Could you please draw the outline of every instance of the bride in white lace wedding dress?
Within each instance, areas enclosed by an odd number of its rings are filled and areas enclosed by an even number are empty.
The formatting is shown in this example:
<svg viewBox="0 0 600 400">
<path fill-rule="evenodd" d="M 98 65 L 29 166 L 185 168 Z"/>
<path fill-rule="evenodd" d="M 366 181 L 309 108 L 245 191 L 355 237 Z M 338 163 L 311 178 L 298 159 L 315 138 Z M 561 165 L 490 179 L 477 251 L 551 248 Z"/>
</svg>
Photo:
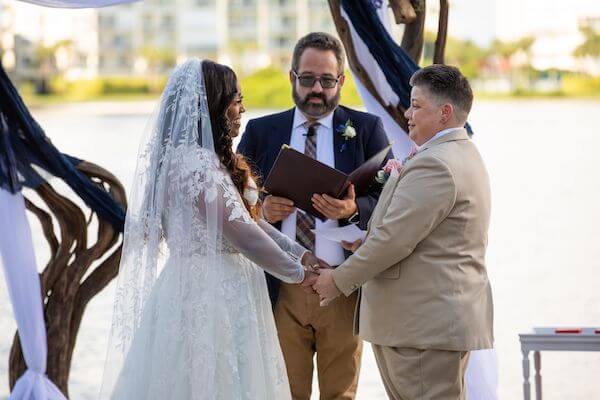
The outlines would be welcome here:
<svg viewBox="0 0 600 400">
<path fill-rule="evenodd" d="M 230 120 L 227 115 L 230 106 L 243 108 L 233 72 L 226 67 L 208 61 L 190 60 L 175 69 L 163 93 L 157 115 L 142 143 L 127 215 L 112 328 L 101 393 L 101 399 L 253 399 L 290 399 L 290 391 L 267 291 L 263 269 L 289 283 L 301 283 L 306 277 L 300 260 L 314 260 L 314 256 L 266 223 L 252 217 L 256 212 L 256 187 L 246 166 L 231 150 L 231 133 L 239 130 L 239 119 Z"/>
</svg>

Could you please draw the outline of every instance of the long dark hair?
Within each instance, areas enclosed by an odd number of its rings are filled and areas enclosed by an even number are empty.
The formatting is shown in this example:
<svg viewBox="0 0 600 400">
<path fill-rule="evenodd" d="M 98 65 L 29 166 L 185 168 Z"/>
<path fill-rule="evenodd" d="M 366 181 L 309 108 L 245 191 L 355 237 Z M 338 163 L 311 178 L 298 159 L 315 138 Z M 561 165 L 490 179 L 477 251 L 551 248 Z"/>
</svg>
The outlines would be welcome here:
<svg viewBox="0 0 600 400">
<path fill-rule="evenodd" d="M 236 154 L 232 150 L 231 123 L 227 116 L 227 110 L 237 94 L 237 78 L 232 68 L 204 59 L 202 66 L 206 89 L 213 136 L 215 151 L 221 162 L 227 169 L 236 188 L 240 194 L 246 208 L 254 219 L 258 220 L 260 205 L 251 206 L 243 196 L 245 188 L 249 187 L 248 183 L 251 178 L 258 182 L 246 160 L 242 155 Z"/>
</svg>

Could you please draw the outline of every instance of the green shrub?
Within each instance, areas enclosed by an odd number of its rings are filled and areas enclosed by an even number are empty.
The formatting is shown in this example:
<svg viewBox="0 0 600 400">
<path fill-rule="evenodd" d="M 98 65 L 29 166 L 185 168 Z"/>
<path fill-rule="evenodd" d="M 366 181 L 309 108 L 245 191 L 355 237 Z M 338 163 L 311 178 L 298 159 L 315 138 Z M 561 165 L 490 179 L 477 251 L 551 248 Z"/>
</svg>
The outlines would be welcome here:
<svg viewBox="0 0 600 400">
<path fill-rule="evenodd" d="M 147 79 L 139 77 L 111 77 L 102 79 L 102 94 L 118 94 L 149 93 L 149 84 Z"/>
<path fill-rule="evenodd" d="M 340 99 L 341 104 L 351 107 L 363 107 L 363 102 L 357 90 L 352 77 L 350 71 L 345 71 L 346 78 L 345 83 L 342 90 L 341 101 Z"/>
<path fill-rule="evenodd" d="M 33 82 L 27 81 L 20 84 L 18 90 L 20 95 L 24 97 L 28 97 L 35 95 L 35 85 Z"/>
<path fill-rule="evenodd" d="M 51 79 L 49 83 L 51 94 L 41 101 L 48 102 L 50 96 L 56 101 L 77 101 L 96 100 L 105 97 L 115 98 L 120 96 L 129 97 L 133 95 L 149 95 L 160 94 L 166 85 L 167 76 L 138 77 L 116 76 L 101 77 L 92 79 L 82 79 L 70 81 L 58 76 Z M 287 73 L 277 68 L 270 67 L 255 72 L 241 79 L 241 83 L 245 105 L 251 109 L 263 108 L 276 109 L 289 108 L 293 106 L 291 87 Z M 341 103 L 351 107 L 361 107 L 362 101 L 359 96 L 349 71 L 346 71 L 346 81 L 342 90 Z M 24 84 L 19 89 L 28 97 L 36 97 L 33 92 L 33 84 Z"/>
<path fill-rule="evenodd" d="M 290 108 L 293 104 L 291 93 L 291 88 L 287 74 L 276 68 L 265 68 L 245 77 L 241 78 L 240 84 L 244 98 L 244 103 L 247 108 Z"/>
<path fill-rule="evenodd" d="M 62 77 L 56 76 L 57 77 L 53 77 L 50 81 L 50 92 L 53 94 L 58 94 L 63 95 L 68 92 L 68 90 L 69 82 L 63 79 Z"/>
<path fill-rule="evenodd" d="M 563 91 L 569 96 L 600 96 L 600 77 L 594 77 L 582 75 L 565 75 L 562 82 Z"/>
<path fill-rule="evenodd" d="M 102 80 L 98 79 L 87 79 L 85 80 L 80 80 L 69 82 L 67 85 L 67 89 L 64 95 L 68 100 L 87 100 L 98 97 L 103 94 L 104 86 Z"/>
<path fill-rule="evenodd" d="M 241 85 L 244 98 L 244 104 L 249 108 L 267 108 L 276 109 L 289 108 L 293 106 L 292 93 L 291 85 L 287 73 L 275 68 L 270 67 L 258 71 L 241 79 Z M 362 102 L 349 72 L 347 70 L 345 84 L 342 90 L 341 103 L 348 106 L 354 107 L 361 106 Z"/>
<path fill-rule="evenodd" d="M 61 77 L 55 77 L 50 80 L 50 90 L 52 95 L 61 96 L 64 100 L 75 101 L 80 101 L 96 99 L 104 96 L 161 94 L 167 81 L 167 76 L 145 77 L 110 76 L 90 79 L 83 79 L 68 81 Z M 22 84 L 22 88 L 29 87 Z"/>
</svg>

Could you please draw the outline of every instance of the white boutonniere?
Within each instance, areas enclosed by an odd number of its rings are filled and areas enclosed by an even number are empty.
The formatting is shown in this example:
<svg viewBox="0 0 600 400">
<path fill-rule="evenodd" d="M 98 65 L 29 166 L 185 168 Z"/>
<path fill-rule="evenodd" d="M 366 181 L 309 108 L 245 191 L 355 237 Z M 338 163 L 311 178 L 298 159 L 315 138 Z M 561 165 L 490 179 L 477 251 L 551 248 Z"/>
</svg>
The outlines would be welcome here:
<svg viewBox="0 0 600 400">
<path fill-rule="evenodd" d="M 355 138 L 357 133 L 350 119 L 348 119 L 345 124 L 343 124 L 339 125 L 336 129 L 337 132 L 340 133 L 345 140 L 340 149 L 340 152 L 342 152 L 347 148 L 347 144 L 348 140 Z"/>
</svg>

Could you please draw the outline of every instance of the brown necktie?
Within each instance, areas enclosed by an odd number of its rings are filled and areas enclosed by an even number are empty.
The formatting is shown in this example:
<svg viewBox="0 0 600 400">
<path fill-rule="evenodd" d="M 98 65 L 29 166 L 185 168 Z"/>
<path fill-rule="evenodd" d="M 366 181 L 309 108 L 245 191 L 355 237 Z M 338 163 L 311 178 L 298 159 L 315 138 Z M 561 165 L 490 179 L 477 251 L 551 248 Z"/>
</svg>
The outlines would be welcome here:
<svg viewBox="0 0 600 400">
<path fill-rule="evenodd" d="M 299 243 L 307 249 L 314 253 L 315 247 L 315 234 L 310 230 L 315 228 L 315 219 L 314 217 L 299 210 L 297 213 L 297 217 L 296 238 Z M 316 136 L 319 123 L 315 123 L 308 126 L 305 143 L 305 155 L 316 159 Z"/>
</svg>

